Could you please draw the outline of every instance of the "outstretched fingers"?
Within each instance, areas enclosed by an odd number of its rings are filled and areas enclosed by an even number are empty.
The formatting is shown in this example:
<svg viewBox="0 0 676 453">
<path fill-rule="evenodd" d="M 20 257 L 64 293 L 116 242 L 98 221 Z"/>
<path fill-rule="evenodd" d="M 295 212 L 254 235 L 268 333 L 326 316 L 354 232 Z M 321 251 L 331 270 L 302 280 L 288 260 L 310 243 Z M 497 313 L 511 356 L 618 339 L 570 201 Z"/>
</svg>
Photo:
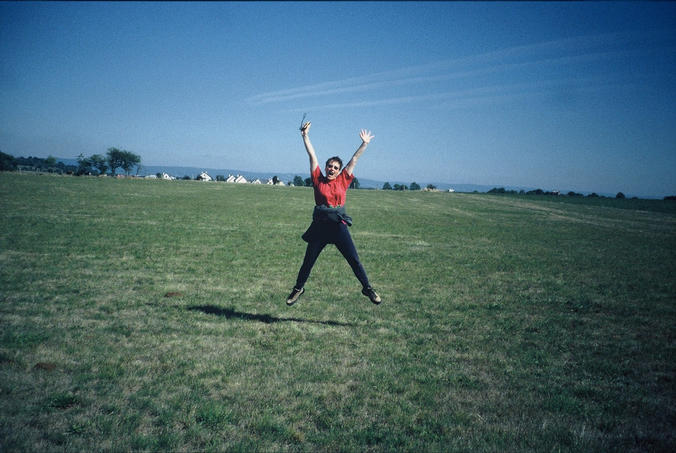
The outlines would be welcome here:
<svg viewBox="0 0 676 453">
<path fill-rule="evenodd" d="M 369 143 L 374 137 L 375 136 L 371 134 L 371 131 L 365 130 L 363 128 L 360 132 L 360 137 L 364 143 Z"/>
</svg>

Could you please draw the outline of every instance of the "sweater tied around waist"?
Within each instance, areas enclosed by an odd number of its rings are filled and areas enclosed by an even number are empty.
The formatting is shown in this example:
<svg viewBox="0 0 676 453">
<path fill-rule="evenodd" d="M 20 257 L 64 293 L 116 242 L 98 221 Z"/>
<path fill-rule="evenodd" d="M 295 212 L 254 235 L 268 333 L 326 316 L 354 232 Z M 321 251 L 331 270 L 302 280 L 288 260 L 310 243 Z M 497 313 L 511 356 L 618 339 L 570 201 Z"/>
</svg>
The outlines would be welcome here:
<svg viewBox="0 0 676 453">
<path fill-rule="evenodd" d="M 352 225 L 352 218 L 348 216 L 343 206 L 331 207 L 323 205 L 318 205 L 314 207 L 313 216 L 313 221 L 324 222 L 333 222 L 338 223 L 343 222 L 350 226 Z"/>
</svg>

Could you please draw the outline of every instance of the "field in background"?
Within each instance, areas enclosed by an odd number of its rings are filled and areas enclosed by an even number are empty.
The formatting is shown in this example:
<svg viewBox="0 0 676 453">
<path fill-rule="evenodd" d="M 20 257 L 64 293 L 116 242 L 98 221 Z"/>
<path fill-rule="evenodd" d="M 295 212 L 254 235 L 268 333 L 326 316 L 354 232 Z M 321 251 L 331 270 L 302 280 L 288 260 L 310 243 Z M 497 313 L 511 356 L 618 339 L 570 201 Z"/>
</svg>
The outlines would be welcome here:
<svg viewBox="0 0 676 453">
<path fill-rule="evenodd" d="M 676 416 L 676 304 L 676 209 L 665 201 L 621 200 L 563 202 L 553 198 L 412 192 L 348 191 L 348 212 L 356 221 L 351 231 L 371 281 L 385 301 L 376 307 L 360 294 L 359 284 L 335 248 L 327 248 L 316 265 L 300 301 L 290 309 L 284 303 L 304 254 L 301 236 L 310 221 L 313 201 L 311 189 L 181 181 L 172 182 L 0 174 L 0 181 L 0 451 L 19 450 L 330 451 L 674 451 Z"/>
</svg>

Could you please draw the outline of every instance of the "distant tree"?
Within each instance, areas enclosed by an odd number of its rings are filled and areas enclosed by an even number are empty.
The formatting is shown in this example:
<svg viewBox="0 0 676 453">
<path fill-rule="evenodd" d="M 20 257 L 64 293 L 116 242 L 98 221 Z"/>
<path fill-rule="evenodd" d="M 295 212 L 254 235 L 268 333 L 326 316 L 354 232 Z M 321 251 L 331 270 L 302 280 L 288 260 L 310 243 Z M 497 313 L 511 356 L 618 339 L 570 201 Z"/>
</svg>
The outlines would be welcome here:
<svg viewBox="0 0 676 453">
<path fill-rule="evenodd" d="M 17 163 L 15 158 L 11 155 L 4 153 L 0 151 L 0 171 L 13 171 L 17 169 Z"/>
<path fill-rule="evenodd" d="M 115 175 L 117 168 L 122 168 L 128 176 L 130 173 L 132 168 L 141 163 L 141 157 L 129 151 L 116 149 L 118 148 L 108 148 L 107 159 L 107 163 L 111 170 L 113 178 Z"/>
<path fill-rule="evenodd" d="M 360 188 L 360 184 L 358 180 L 355 176 L 351 183 L 349 187 L 354 189 L 358 189 Z"/>
<path fill-rule="evenodd" d="M 415 191 L 421 190 L 421 189 L 420 185 L 415 182 L 412 182 L 410 186 L 410 190 Z"/>
<path fill-rule="evenodd" d="M 619 192 L 617 193 L 615 198 L 618 199 L 624 199 L 626 198 L 624 194 L 621 192 Z"/>
<path fill-rule="evenodd" d="M 216 177 L 216 181 L 223 182 L 227 181 L 226 180 L 226 177 L 225 179 L 224 175 L 217 175 Z"/>
<path fill-rule="evenodd" d="M 304 180 L 304 182 L 306 187 L 312 187 L 313 185 L 312 179 L 309 177 Z"/>
<path fill-rule="evenodd" d="M 186 175 L 181 179 L 186 180 L 191 180 L 192 178 L 190 176 Z"/>
<path fill-rule="evenodd" d="M 598 198 L 599 196 L 599 195 L 595 193 L 592 193 L 587 196 L 589 198 Z"/>
<path fill-rule="evenodd" d="M 392 187 L 389 182 L 385 182 L 382 188 L 382 190 L 392 190 Z"/>
<path fill-rule="evenodd" d="M 76 171 L 76 175 L 82 175 L 91 174 L 92 170 L 92 163 L 90 158 L 85 158 L 82 153 L 77 157 L 78 166 Z"/>
<path fill-rule="evenodd" d="M 89 159 L 93 168 L 94 168 L 98 171 L 100 175 L 104 175 L 108 169 L 107 159 L 103 155 L 97 154 L 93 154 Z"/>
<path fill-rule="evenodd" d="M 394 186 L 394 190 L 397 191 L 404 191 L 408 190 L 408 187 L 406 185 L 396 184 Z"/>
<path fill-rule="evenodd" d="M 140 156 L 133 153 L 129 151 L 123 151 L 123 162 L 122 167 L 128 177 L 134 166 L 137 166 L 137 168 L 140 168 L 141 158 Z"/>
<path fill-rule="evenodd" d="M 525 193 L 528 195 L 543 195 L 544 193 L 545 192 L 541 189 L 535 189 L 537 190 L 532 190 Z"/>
<path fill-rule="evenodd" d="M 582 197 L 583 195 L 579 193 L 573 192 L 575 191 L 571 191 L 567 193 L 567 196 L 572 197 Z"/>
<path fill-rule="evenodd" d="M 280 184 L 279 183 L 280 181 L 278 177 L 276 175 L 272 178 L 273 184 L 274 185 Z"/>
<path fill-rule="evenodd" d="M 425 187 L 429 190 L 436 190 L 437 188 L 436 186 L 432 184 L 429 184 Z"/>
<path fill-rule="evenodd" d="M 157 173 L 156 174 L 157 179 L 162 179 L 162 175 L 163 177 L 162 173 L 159 172 Z"/>
<path fill-rule="evenodd" d="M 56 166 L 57 162 L 56 158 L 50 155 L 45 161 L 45 163 L 48 168 Z"/>
<path fill-rule="evenodd" d="M 486 193 L 495 194 L 517 194 L 517 190 L 508 190 L 503 187 L 499 187 L 501 188 L 493 188 Z M 530 192 L 527 194 L 537 193 L 537 191 L 532 191 L 534 192 Z M 521 194 L 525 193 L 522 189 Z"/>
<path fill-rule="evenodd" d="M 123 161 L 123 151 L 118 149 L 114 147 L 108 148 L 107 157 L 107 163 L 111 171 L 112 176 L 115 177 L 117 168 L 122 167 Z"/>
<path fill-rule="evenodd" d="M 300 176 L 296 175 L 293 180 L 293 185 L 301 187 L 305 185 L 303 178 Z"/>
<path fill-rule="evenodd" d="M 45 163 L 45 159 L 30 156 L 28 157 L 18 157 L 14 159 L 18 168 L 23 170 L 24 169 L 35 171 L 41 170 L 46 167 Z"/>
<path fill-rule="evenodd" d="M 673 196 L 665 196 L 664 199 L 666 201 L 676 201 L 676 195 L 671 195 Z"/>
</svg>

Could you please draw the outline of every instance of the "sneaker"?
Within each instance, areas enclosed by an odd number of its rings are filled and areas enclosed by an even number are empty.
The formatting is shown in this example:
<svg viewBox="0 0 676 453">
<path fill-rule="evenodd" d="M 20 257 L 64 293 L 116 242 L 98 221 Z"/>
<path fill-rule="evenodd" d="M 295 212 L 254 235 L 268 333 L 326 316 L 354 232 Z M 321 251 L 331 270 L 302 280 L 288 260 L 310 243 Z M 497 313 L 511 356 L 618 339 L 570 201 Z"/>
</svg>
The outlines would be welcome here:
<svg viewBox="0 0 676 453">
<path fill-rule="evenodd" d="M 362 288 L 362 294 L 366 296 L 370 299 L 372 303 L 376 304 L 380 304 L 381 303 L 381 299 L 379 295 L 374 291 L 372 287 Z"/>
<path fill-rule="evenodd" d="M 286 301 L 287 306 L 290 306 L 297 302 L 300 297 L 304 292 L 304 288 L 298 289 L 294 287 L 292 291 L 288 297 Z"/>
</svg>

